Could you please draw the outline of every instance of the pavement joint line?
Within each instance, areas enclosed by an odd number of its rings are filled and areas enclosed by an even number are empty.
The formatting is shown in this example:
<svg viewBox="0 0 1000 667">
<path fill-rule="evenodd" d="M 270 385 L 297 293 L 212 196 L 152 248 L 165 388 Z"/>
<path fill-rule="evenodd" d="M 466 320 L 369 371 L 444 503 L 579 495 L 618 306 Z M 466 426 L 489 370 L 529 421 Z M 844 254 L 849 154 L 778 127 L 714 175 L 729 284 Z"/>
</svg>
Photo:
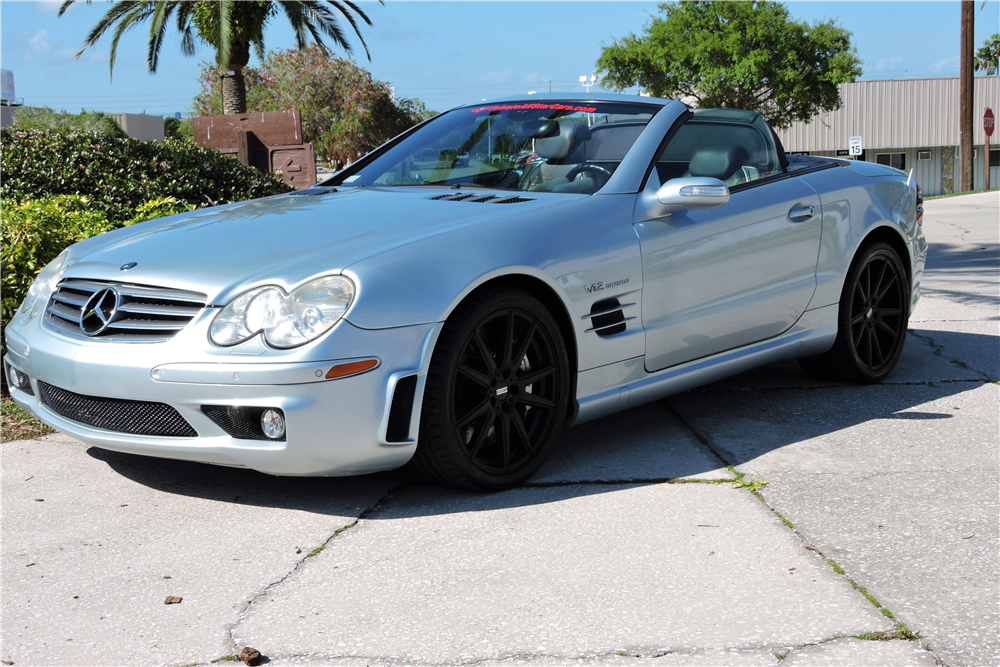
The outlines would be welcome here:
<svg viewBox="0 0 1000 667">
<path fill-rule="evenodd" d="M 628 485 L 687 484 L 709 484 L 714 485 L 737 482 L 738 478 L 695 479 L 683 478 L 636 478 L 614 479 L 564 480 L 545 482 L 528 482 L 521 484 L 519 488 L 550 488 L 583 485 L 596 485 L 617 486 Z"/>
<path fill-rule="evenodd" d="M 737 476 L 737 481 L 733 483 L 733 488 L 745 488 L 762 503 L 802 540 L 808 550 L 815 552 L 821 558 L 838 574 L 845 578 L 852 588 L 860 593 L 886 617 L 896 624 L 895 632 L 891 633 L 880 632 L 854 637 L 858 639 L 898 639 L 912 641 L 920 641 L 920 631 L 913 632 L 888 609 L 869 593 L 866 588 L 859 585 L 834 561 L 826 556 L 814 545 L 787 519 L 775 508 L 768 503 L 759 489 L 766 485 L 766 481 L 752 481 L 748 483 L 743 483 L 744 473 L 740 472 L 718 451 L 710 443 L 707 437 L 694 428 L 693 424 L 677 411 L 668 401 L 664 400 L 668 410 L 675 415 L 682 424 L 691 431 L 700 442 L 725 464 L 727 468 Z M 920 642 L 921 646 L 932 654 L 937 664 L 946 665 L 928 643 Z"/>
<path fill-rule="evenodd" d="M 861 641 L 913 641 L 898 637 L 893 633 L 877 631 L 858 635 L 836 635 L 816 641 L 792 645 L 755 644 L 739 646 L 705 648 L 701 647 L 620 647 L 602 651 L 573 654 L 526 652 L 510 653 L 494 656 L 446 661 L 432 661 L 402 658 L 398 656 L 378 656 L 353 654 L 297 653 L 274 655 L 266 655 L 268 661 L 285 660 L 303 660 L 323 664 L 333 661 L 361 661 L 418 667 L 467 667 L 493 662 L 507 662 L 515 660 L 527 660 L 598 661 L 608 658 L 629 658 L 645 660 L 653 660 L 670 655 L 694 656 L 707 653 L 722 652 L 733 654 L 769 651 L 779 662 L 794 652 L 843 639 L 855 639 Z M 220 657 L 207 663 L 190 663 L 181 667 L 204 667 L 226 661 L 239 661 L 235 654 Z M 920 646 L 934 654 L 925 644 Z M 934 655 L 940 666 L 944 664 Z"/>
<path fill-rule="evenodd" d="M 313 557 L 319 554 L 341 534 L 358 525 L 372 514 L 383 503 L 393 498 L 394 494 L 411 484 L 410 480 L 405 480 L 387 491 L 371 505 L 362 510 L 354 521 L 336 529 L 322 544 L 300 558 L 291 569 L 280 578 L 272 582 L 250 597 L 243 607 L 238 613 L 236 621 L 229 625 L 228 629 L 230 640 L 235 649 L 237 654 L 242 648 L 235 636 L 235 630 L 245 619 L 253 605 L 267 596 L 272 589 L 282 584 L 295 574 Z M 207 664 L 228 660 L 228 655 L 211 661 Z"/>
<path fill-rule="evenodd" d="M 946 358 L 943 354 L 944 346 L 935 342 L 933 337 L 929 335 L 918 334 L 908 327 L 907 332 L 914 337 L 927 343 L 932 349 L 933 355 Z M 947 357 L 950 363 L 971 372 L 980 373 L 984 381 L 989 379 L 986 374 L 979 370 L 971 367 L 967 364 L 956 358 L 952 357 Z"/>
<path fill-rule="evenodd" d="M 691 390 L 686 393 L 695 394 L 727 394 L 750 393 L 776 393 L 788 391 L 806 391 L 828 389 L 857 388 L 857 385 L 842 383 L 832 383 L 821 385 L 804 385 L 777 387 L 751 387 L 753 386 L 722 389 L 703 388 Z M 967 379 L 948 379 L 921 381 L 884 381 L 873 386 L 927 386 L 934 387 L 946 383 L 992 383 L 997 381 L 991 378 L 979 377 Z"/>
</svg>

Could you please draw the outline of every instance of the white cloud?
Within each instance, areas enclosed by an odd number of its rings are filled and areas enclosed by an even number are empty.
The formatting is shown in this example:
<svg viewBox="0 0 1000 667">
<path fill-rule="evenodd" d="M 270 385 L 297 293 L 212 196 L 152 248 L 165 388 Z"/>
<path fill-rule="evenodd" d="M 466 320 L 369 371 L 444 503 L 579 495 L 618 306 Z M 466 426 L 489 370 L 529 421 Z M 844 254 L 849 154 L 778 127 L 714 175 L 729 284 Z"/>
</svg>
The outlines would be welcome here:
<svg viewBox="0 0 1000 667">
<path fill-rule="evenodd" d="M 959 66 L 960 57 L 957 56 L 952 58 L 944 59 L 933 64 L 930 68 L 935 72 L 939 72 L 945 69 L 951 69 Z"/>
<path fill-rule="evenodd" d="M 875 64 L 874 68 L 876 71 L 880 71 L 896 69 L 904 60 L 905 58 L 897 56 L 898 57 L 884 58 L 880 60 Z"/>
<path fill-rule="evenodd" d="M 477 79 L 481 82 L 488 83 L 505 83 L 511 80 L 512 72 L 509 68 L 499 72 L 491 71 L 484 76 Z"/>
<path fill-rule="evenodd" d="M 24 32 L 16 35 L 16 41 L 19 45 L 19 55 L 24 59 L 54 63 L 69 62 L 75 59 L 77 51 L 66 45 L 60 40 L 53 42 L 46 30 L 38 30 L 31 33 Z"/>
<path fill-rule="evenodd" d="M 62 3 L 61 0 L 35 0 L 35 8 L 41 13 L 52 13 L 57 12 Z"/>
</svg>

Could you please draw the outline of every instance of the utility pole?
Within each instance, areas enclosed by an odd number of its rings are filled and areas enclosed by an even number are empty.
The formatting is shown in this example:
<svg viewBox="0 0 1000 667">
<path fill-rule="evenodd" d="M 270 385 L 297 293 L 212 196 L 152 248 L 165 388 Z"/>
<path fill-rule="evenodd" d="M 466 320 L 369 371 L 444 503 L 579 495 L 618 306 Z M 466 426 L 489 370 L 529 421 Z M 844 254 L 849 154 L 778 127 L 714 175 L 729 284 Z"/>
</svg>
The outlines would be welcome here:
<svg viewBox="0 0 1000 667">
<path fill-rule="evenodd" d="M 960 110 L 959 127 L 960 149 L 960 191 L 964 192 L 973 190 L 973 133 L 974 63 L 973 59 L 974 47 L 974 0 L 962 0 L 961 5 L 960 81 Z"/>
</svg>

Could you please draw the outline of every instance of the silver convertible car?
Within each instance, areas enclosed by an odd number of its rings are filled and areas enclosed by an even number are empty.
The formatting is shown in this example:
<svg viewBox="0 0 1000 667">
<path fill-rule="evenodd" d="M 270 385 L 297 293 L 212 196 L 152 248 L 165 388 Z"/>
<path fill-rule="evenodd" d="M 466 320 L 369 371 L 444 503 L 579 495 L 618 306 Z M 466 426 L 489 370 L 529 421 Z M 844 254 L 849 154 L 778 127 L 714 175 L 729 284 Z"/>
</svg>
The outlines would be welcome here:
<svg viewBox="0 0 1000 667">
<path fill-rule="evenodd" d="M 117 230 L 71 246 L 40 273 L 6 332 L 5 370 L 14 400 L 44 422 L 89 444 L 117 451 L 242 467 L 278 475 L 349 475 L 408 465 L 431 480 L 470 489 L 493 490 L 519 484 L 541 468 L 565 428 L 778 360 L 797 359 L 808 374 L 860 383 L 878 382 L 891 372 L 901 353 L 909 315 L 916 301 L 926 253 L 917 182 L 898 170 L 870 163 L 786 154 L 771 127 L 756 113 L 726 109 L 691 110 L 680 101 L 590 93 L 582 98 L 536 95 L 455 108 L 409 130 L 318 186 L 290 194 L 180 214 Z"/>
</svg>

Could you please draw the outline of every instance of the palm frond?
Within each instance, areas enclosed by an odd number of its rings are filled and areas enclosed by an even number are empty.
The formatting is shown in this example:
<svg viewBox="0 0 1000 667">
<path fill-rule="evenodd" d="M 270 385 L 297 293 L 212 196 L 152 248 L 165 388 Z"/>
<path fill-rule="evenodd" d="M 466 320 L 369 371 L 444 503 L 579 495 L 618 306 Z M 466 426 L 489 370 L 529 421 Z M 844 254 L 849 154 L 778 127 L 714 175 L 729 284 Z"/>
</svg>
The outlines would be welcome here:
<svg viewBox="0 0 1000 667">
<path fill-rule="evenodd" d="M 330 5 L 334 7 L 348 20 L 363 46 L 369 61 L 371 60 L 369 51 L 366 43 L 361 33 L 358 25 L 348 9 L 343 6 L 346 5 L 360 16 L 369 26 L 372 25 L 371 21 L 365 13 L 354 3 L 349 0 L 343 0 L 343 2 L 336 0 L 327 0 Z"/>
<path fill-rule="evenodd" d="M 128 13 L 121 16 L 112 38 L 111 47 L 109 57 L 109 71 L 113 78 L 113 69 L 116 58 L 118 44 L 122 35 L 129 30 L 136 26 L 141 21 L 146 19 L 154 11 L 155 7 L 149 6 L 157 4 L 154 2 L 136 2 Z"/>
<path fill-rule="evenodd" d="M 147 46 L 147 64 L 151 72 L 155 72 L 158 64 L 159 53 L 167 29 L 168 21 L 178 4 L 177 0 L 157 2 L 153 12 L 150 27 L 150 36 Z"/>
<path fill-rule="evenodd" d="M 305 24 L 306 20 L 303 13 L 302 2 L 298 0 L 277 0 L 293 28 L 295 32 L 297 48 L 301 49 L 305 49 L 308 43 L 308 31 Z"/>
<path fill-rule="evenodd" d="M 219 0 L 217 4 L 217 16 L 219 33 L 218 35 L 216 60 L 219 67 L 226 68 L 229 64 L 232 29 L 230 21 L 233 7 L 233 0 Z"/>
<path fill-rule="evenodd" d="M 181 40 L 180 44 L 182 52 L 185 56 L 191 56 L 195 54 L 195 42 L 192 27 L 192 22 L 194 14 L 195 3 L 191 2 L 180 2 L 176 18 L 176 27 L 181 36 Z"/>
</svg>

